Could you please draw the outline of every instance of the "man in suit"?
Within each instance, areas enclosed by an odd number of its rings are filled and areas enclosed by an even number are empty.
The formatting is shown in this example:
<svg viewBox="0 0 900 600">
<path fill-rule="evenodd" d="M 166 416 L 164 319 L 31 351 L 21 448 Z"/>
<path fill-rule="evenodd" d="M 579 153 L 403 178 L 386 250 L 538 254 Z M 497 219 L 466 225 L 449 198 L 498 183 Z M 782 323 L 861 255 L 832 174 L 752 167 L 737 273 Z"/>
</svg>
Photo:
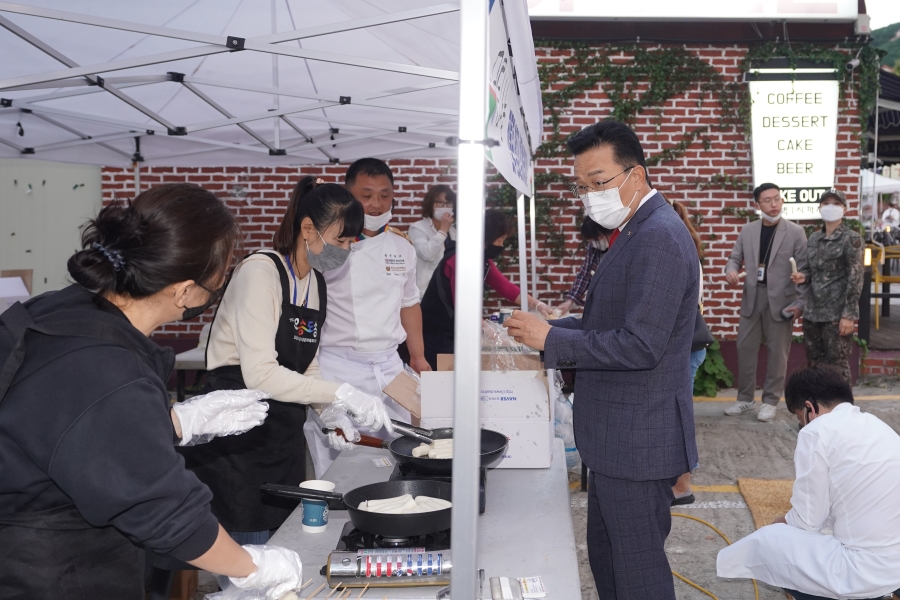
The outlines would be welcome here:
<svg viewBox="0 0 900 600">
<path fill-rule="evenodd" d="M 698 465 L 694 426 L 689 357 L 697 309 L 699 270 L 696 247 L 682 221 L 663 196 L 649 185 L 642 146 L 631 128 L 613 121 L 603 121 L 590 126 L 569 138 L 568 147 L 575 156 L 576 195 L 584 202 L 588 216 L 613 231 L 607 256 L 600 263 L 589 286 L 582 319 L 568 318 L 547 323 L 517 310 L 505 323 L 514 339 L 542 351 L 548 368 L 576 368 L 575 436 L 581 457 L 591 470 L 587 538 L 590 563 L 599 597 L 605 600 L 675 600 L 674 585 L 663 546 L 671 525 L 670 511 L 676 479 Z"/>
<path fill-rule="evenodd" d="M 743 265 L 746 272 L 743 286 L 737 343 L 738 365 L 738 393 L 736 402 L 725 410 L 725 414 L 734 416 L 753 409 L 756 379 L 758 353 L 761 342 L 765 339 L 768 360 L 761 407 L 757 415 L 758 421 L 769 422 L 775 419 L 776 407 L 783 392 L 791 340 L 792 320 L 800 316 L 803 307 L 797 288 L 791 280 L 792 266 L 789 259 L 794 258 L 799 269 L 805 268 L 807 260 L 807 239 L 803 228 L 781 217 L 783 201 L 778 186 L 772 183 L 763 183 L 754 190 L 754 196 L 762 218 L 743 227 L 726 266 L 726 280 L 733 287 L 740 285 L 739 273 Z"/>
</svg>

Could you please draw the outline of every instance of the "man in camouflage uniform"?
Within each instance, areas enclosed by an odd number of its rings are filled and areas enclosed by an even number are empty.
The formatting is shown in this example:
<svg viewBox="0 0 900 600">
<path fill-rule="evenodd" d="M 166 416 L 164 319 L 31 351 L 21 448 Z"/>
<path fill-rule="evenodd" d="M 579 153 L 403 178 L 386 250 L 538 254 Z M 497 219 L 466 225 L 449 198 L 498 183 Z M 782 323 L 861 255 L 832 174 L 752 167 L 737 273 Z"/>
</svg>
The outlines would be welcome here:
<svg viewBox="0 0 900 600">
<path fill-rule="evenodd" d="M 808 241 L 807 265 L 791 278 L 797 284 L 808 283 L 807 303 L 803 316 L 803 329 L 808 365 L 827 365 L 837 369 L 847 382 L 851 383 L 849 359 L 853 341 L 854 322 L 860 317 L 858 307 L 863 281 L 863 241 L 860 235 L 843 224 L 843 215 L 847 207 L 845 195 L 834 187 L 821 196 L 819 210 L 824 222 L 823 228 L 811 235 Z"/>
</svg>

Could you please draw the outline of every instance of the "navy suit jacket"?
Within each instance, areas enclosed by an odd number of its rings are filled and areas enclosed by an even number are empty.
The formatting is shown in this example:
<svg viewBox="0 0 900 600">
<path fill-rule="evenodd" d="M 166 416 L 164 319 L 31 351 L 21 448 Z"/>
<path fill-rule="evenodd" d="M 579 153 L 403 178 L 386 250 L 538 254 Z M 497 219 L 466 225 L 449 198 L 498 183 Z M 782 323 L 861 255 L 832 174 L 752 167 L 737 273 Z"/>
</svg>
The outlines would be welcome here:
<svg viewBox="0 0 900 600">
<path fill-rule="evenodd" d="M 696 248 L 684 224 L 662 195 L 657 193 L 642 205 L 620 233 L 591 280 L 582 320 L 573 318 L 553 321 L 545 343 L 545 362 L 548 368 L 576 368 L 574 419 L 576 444 L 583 460 L 591 470 L 608 477 L 638 481 L 658 480 L 678 476 L 694 468 L 698 462 L 695 435 L 689 356 L 698 304 L 700 271 Z"/>
</svg>

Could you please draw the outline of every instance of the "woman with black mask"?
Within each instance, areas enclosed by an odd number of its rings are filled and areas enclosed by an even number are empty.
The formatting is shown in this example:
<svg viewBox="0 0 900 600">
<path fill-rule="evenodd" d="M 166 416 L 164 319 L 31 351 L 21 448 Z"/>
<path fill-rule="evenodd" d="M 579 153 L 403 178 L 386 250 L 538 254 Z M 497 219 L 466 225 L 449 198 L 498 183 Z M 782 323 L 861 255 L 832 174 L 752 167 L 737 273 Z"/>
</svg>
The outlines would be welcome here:
<svg viewBox="0 0 900 600">
<path fill-rule="evenodd" d="M 266 418 L 262 392 L 218 391 L 171 408 L 166 383 L 174 364 L 174 354 L 148 338 L 162 324 L 195 317 L 219 298 L 240 232 L 232 214 L 213 194 L 195 185 L 160 185 L 141 194 L 130 203 L 107 206 L 82 230 L 82 248 L 68 260 L 68 272 L 76 284 L 14 305 L 0 315 L 0 579 L 0 597 L 11 600 L 41 598 L 142 600 L 144 596 L 144 548 L 176 557 L 200 568 L 228 576 L 241 588 L 264 588 L 274 598 L 300 586 L 302 569 L 297 553 L 283 548 L 237 545 L 219 524 L 210 507 L 212 494 L 184 465 L 173 446 L 247 430 Z"/>
<path fill-rule="evenodd" d="M 433 369 L 436 369 L 437 354 L 451 354 L 454 350 L 454 331 L 456 258 L 455 251 L 446 255 L 434 271 L 421 303 L 423 323 L 423 337 L 425 348 L 425 357 Z M 521 289 L 500 273 L 494 261 L 503 253 L 505 240 L 514 231 L 514 222 L 499 210 L 489 209 L 485 211 L 484 260 L 484 283 L 508 301 L 521 307 Z M 527 295 L 528 308 L 539 311 L 545 317 L 549 317 L 552 311 L 546 304 Z"/>
<path fill-rule="evenodd" d="M 273 239 L 274 250 L 251 254 L 235 269 L 211 327 L 206 357 L 210 389 L 259 389 L 271 395 L 269 414 L 264 424 L 242 438 L 222 438 L 205 445 L 181 450 L 187 466 L 213 491 L 212 509 L 230 535 L 242 543 L 264 544 L 296 507 L 296 503 L 259 494 L 262 483 L 297 485 L 306 480 L 304 427 L 308 404 L 321 413 L 321 421 L 330 428 L 341 428 L 349 440 L 360 440 L 354 423 L 378 429 L 390 424 L 382 400 L 342 383 L 322 380 L 316 358 L 326 315 L 326 284 L 321 272 L 341 267 L 350 255 L 350 244 L 361 231 L 365 220 L 362 206 L 345 187 L 304 176 L 295 186 L 288 209 Z M 356 447 L 333 433 L 328 436 L 333 448 L 350 449 Z"/>
</svg>

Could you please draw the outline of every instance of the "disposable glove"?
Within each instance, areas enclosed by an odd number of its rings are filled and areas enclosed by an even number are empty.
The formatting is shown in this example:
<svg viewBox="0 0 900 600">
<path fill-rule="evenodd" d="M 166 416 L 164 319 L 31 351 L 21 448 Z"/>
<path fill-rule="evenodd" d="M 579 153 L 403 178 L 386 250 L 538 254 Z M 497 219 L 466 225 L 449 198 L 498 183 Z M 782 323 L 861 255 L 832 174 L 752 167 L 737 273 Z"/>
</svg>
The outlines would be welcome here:
<svg viewBox="0 0 900 600">
<path fill-rule="evenodd" d="M 392 435 L 393 430 L 389 416 L 381 398 L 373 396 L 344 383 L 335 392 L 336 400 L 331 404 L 336 408 L 342 409 L 351 414 L 356 423 L 364 427 L 368 427 L 376 431 L 383 427 Z"/>
<path fill-rule="evenodd" d="M 243 547 L 250 555 L 254 563 L 257 567 L 257 571 L 246 577 L 241 578 L 229 577 L 230 582 L 240 589 L 249 590 L 265 590 L 266 598 L 270 600 L 277 600 L 289 592 L 299 589 L 302 584 L 302 563 L 297 553 L 285 548 L 266 545 L 244 545 Z"/>
<path fill-rule="evenodd" d="M 239 434 L 259 425 L 265 420 L 269 404 L 260 401 L 272 397 L 264 391 L 244 389 L 242 390 L 217 390 L 205 395 L 194 397 L 184 402 L 176 403 L 172 408 L 181 425 L 182 435 L 180 446 L 187 446 L 205 443 L 218 436 Z"/>
<path fill-rule="evenodd" d="M 360 440 L 360 435 L 353 423 L 349 415 L 342 409 L 336 407 L 332 404 L 327 406 L 320 415 L 321 420 L 326 427 L 332 429 L 342 429 L 343 435 L 338 434 L 332 431 L 327 434 L 329 443 L 331 447 L 337 450 L 352 450 L 355 446 L 352 442 Z"/>
</svg>

